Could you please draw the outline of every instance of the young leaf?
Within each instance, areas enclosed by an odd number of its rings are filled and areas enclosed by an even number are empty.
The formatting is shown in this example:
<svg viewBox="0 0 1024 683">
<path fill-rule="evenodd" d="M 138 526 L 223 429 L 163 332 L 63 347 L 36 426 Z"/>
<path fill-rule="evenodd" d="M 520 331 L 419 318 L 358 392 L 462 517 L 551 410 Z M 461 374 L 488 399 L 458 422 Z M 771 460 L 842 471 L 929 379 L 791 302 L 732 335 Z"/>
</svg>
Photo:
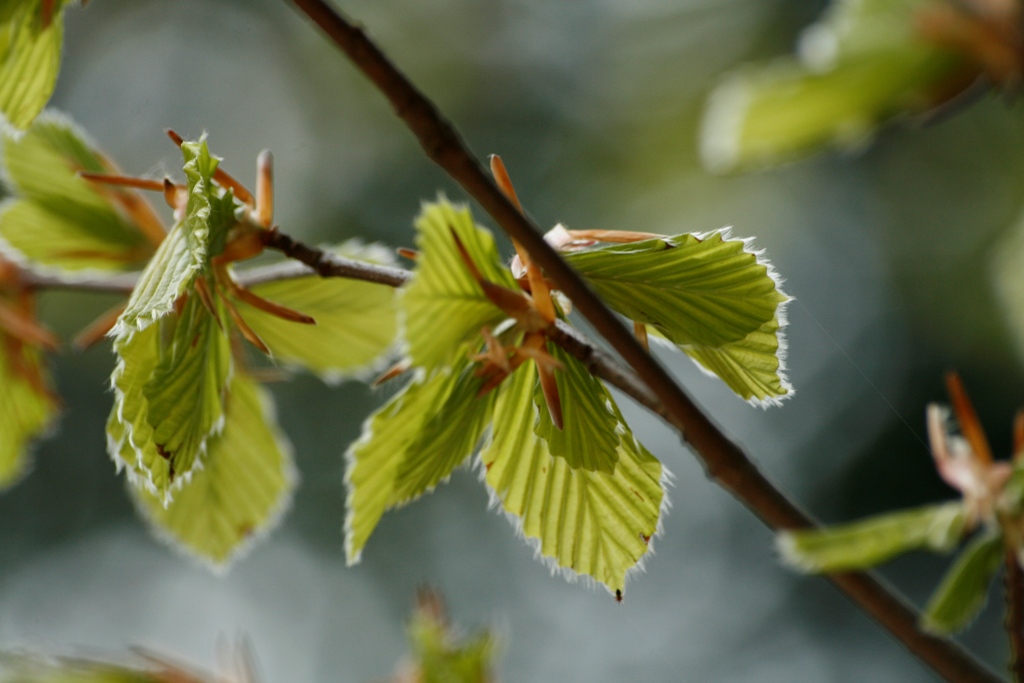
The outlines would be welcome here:
<svg viewBox="0 0 1024 683">
<path fill-rule="evenodd" d="M 27 470 L 29 463 L 28 452 L 32 441 L 40 437 L 53 423 L 58 406 L 48 388 L 51 382 L 40 351 L 15 343 L 0 330 L 0 490 L 16 483 Z"/>
<path fill-rule="evenodd" d="M 845 149 L 863 144 L 880 124 L 904 112 L 921 112 L 941 102 L 971 82 L 961 71 L 966 61 L 923 37 L 920 18 L 926 9 L 950 5 L 939 0 L 835 0 L 822 20 L 808 28 L 800 39 L 800 59 L 785 58 L 763 67 L 746 68 L 726 78 L 709 96 L 701 137 L 701 151 L 705 166 L 716 172 L 747 171 L 788 161 L 826 145 Z"/>
<path fill-rule="evenodd" d="M 49 25 L 44 25 L 41 8 L 41 0 L 24 0 L 19 3 L 8 3 L 0 27 L 0 111 L 14 127 L 25 129 L 45 106 L 53 91 L 59 69 L 63 30 L 63 0 L 57 0 Z"/>
<path fill-rule="evenodd" d="M 563 428 L 559 429 L 553 424 L 539 384 L 535 389 L 534 400 L 538 408 L 538 419 L 534 429 L 537 435 L 544 440 L 551 455 L 564 458 L 572 469 L 582 469 L 612 474 L 616 467 L 620 438 L 618 431 L 619 419 L 611 407 L 613 399 L 603 384 L 590 373 L 582 363 L 559 347 L 549 343 L 548 350 L 563 367 L 554 373 L 562 405 Z"/>
<path fill-rule="evenodd" d="M 18 261 L 36 268 L 55 269 L 65 275 L 79 271 L 94 270 L 115 271 L 140 269 L 151 256 L 153 249 L 140 230 L 124 218 L 112 203 L 112 199 L 125 193 L 112 188 L 104 190 L 77 175 L 77 170 L 104 173 L 110 170 L 92 144 L 70 120 L 53 113 L 40 115 L 22 135 L 5 135 L 3 155 L 8 179 L 18 197 L 4 202 L 0 216 L 0 245 Z"/>
<path fill-rule="evenodd" d="M 175 301 L 192 286 L 196 278 L 207 269 L 209 257 L 218 252 L 218 245 L 222 245 L 228 230 L 234 223 L 232 194 L 219 189 L 210 179 L 219 161 L 210 155 L 205 140 L 195 143 L 185 142 L 181 147 L 185 160 L 184 170 L 188 181 L 188 194 L 185 215 L 172 229 L 142 274 L 113 332 L 119 339 L 142 329 L 172 311 Z"/>
<path fill-rule="evenodd" d="M 966 511 L 961 503 L 955 502 L 880 515 L 852 523 L 809 531 L 786 531 L 778 534 L 777 547 L 784 562 L 803 572 L 824 573 L 866 569 L 887 561 L 896 556 L 913 550 L 924 549 L 940 552 L 949 552 L 958 544 L 965 531 Z"/>
<path fill-rule="evenodd" d="M 682 347 L 683 351 L 699 364 L 701 368 L 722 380 L 740 397 L 756 405 L 778 404 L 781 398 L 791 395 L 793 390 L 785 374 L 785 341 L 780 329 L 779 314 L 742 340 L 729 343 L 717 348 L 696 345 Z"/>
<path fill-rule="evenodd" d="M 348 493 L 345 533 L 346 556 L 349 564 L 358 562 L 364 545 L 385 511 L 400 504 L 408 502 L 446 480 L 450 473 L 471 455 L 490 416 L 493 399 L 492 395 L 478 398 L 476 394 L 482 384 L 480 378 L 474 376 L 463 347 L 459 350 L 464 356 L 454 367 L 441 369 L 429 374 L 420 373 L 398 394 L 369 418 L 364 425 L 362 437 L 347 450 L 345 481 Z"/>
<path fill-rule="evenodd" d="M 921 621 L 922 628 L 933 633 L 945 635 L 953 633 L 967 626 L 977 615 L 985 604 L 990 585 L 1002 562 L 1004 551 L 1004 543 L 1001 533 L 987 532 L 976 537 L 959 556 L 925 607 Z"/>
<path fill-rule="evenodd" d="M 397 315 L 394 289 L 387 286 L 341 278 L 326 279 L 312 276 L 252 286 L 251 291 L 261 297 L 313 317 L 317 325 L 302 325 L 287 321 L 240 301 L 235 303 L 246 322 L 267 345 L 276 359 L 287 365 L 309 369 L 331 383 L 350 376 L 361 376 L 377 368 L 375 362 L 393 345 L 397 332 Z M 388 264 L 391 260 L 381 248 L 347 243 L 337 250 L 347 257 Z"/>
<path fill-rule="evenodd" d="M 256 382 L 237 374 L 231 383 L 226 406 L 224 431 L 218 436 L 212 437 L 202 466 L 193 473 L 190 481 L 165 508 L 160 497 L 147 490 L 130 487 L 139 510 L 150 523 L 157 535 L 219 569 L 224 569 L 274 527 L 289 504 L 297 478 L 292 459 L 290 446 L 277 427 L 271 397 Z"/>
<path fill-rule="evenodd" d="M 779 306 L 789 299 L 779 291 L 770 267 L 749 250 L 746 240 L 730 239 L 720 231 L 703 237 L 687 234 L 615 246 L 607 246 L 566 254 L 566 260 L 582 274 L 611 308 L 633 320 L 651 325 L 677 345 L 700 345 L 714 347 L 742 340 L 775 317 Z"/>
<path fill-rule="evenodd" d="M 170 343 L 142 390 L 147 406 L 147 420 L 153 428 L 152 440 L 159 453 L 169 464 L 171 477 L 188 474 L 195 465 L 197 458 L 205 451 L 207 440 L 221 431 L 224 418 L 224 398 L 232 363 L 229 338 L 220 328 L 217 321 L 203 305 L 197 296 L 191 296 L 178 318 Z"/>
<path fill-rule="evenodd" d="M 539 410 L 534 399 L 537 376 L 534 364 L 524 364 L 503 383 L 495 408 L 491 437 L 479 455 L 487 485 L 517 528 L 534 544 L 538 554 L 570 575 L 588 575 L 615 593 L 623 590 L 627 573 L 639 565 L 658 529 L 665 496 L 663 485 L 665 474 L 660 463 L 638 443 L 624 422 L 618 425 L 620 440 L 614 472 L 572 467 L 566 458 L 552 456 L 546 441 L 534 432 Z"/>
<path fill-rule="evenodd" d="M 468 207 L 455 207 L 441 198 L 437 203 L 425 205 L 416 223 L 419 254 L 415 276 L 410 284 L 402 288 L 398 306 L 404 316 L 404 335 L 407 341 L 409 356 L 416 366 L 432 369 L 449 361 L 454 351 L 486 325 L 494 325 L 508 316 L 488 299 L 462 259 L 452 236 L 454 231 L 483 277 L 493 283 L 517 289 L 510 271 L 502 265 L 491 234 L 474 224 Z"/>
</svg>

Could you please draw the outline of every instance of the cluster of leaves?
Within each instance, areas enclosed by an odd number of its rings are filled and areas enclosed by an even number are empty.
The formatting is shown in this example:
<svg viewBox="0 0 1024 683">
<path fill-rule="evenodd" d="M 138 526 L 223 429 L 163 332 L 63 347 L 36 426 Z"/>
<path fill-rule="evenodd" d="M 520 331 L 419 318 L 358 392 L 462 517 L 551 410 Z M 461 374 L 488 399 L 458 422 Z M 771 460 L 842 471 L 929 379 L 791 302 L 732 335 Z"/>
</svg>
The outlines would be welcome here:
<svg viewBox="0 0 1024 683">
<path fill-rule="evenodd" d="M 105 317 L 118 361 L 111 377 L 115 400 L 107 426 L 109 455 L 126 474 L 134 501 L 158 534 L 220 568 L 274 524 L 289 500 L 296 478 L 288 445 L 275 423 L 270 398 L 253 377 L 245 341 L 282 363 L 312 370 L 328 380 L 366 373 L 396 340 L 399 312 L 410 382 L 367 421 L 363 436 L 348 450 L 346 544 L 349 562 L 355 562 L 383 513 L 432 489 L 475 455 L 495 500 L 552 566 L 595 579 L 620 596 L 627 573 L 642 560 L 666 506 L 664 469 L 634 436 L 610 394 L 580 361 L 547 340 L 544 333 L 567 314 L 568 303 L 545 319 L 534 310 L 537 291 L 503 264 L 490 233 L 475 225 L 468 211 L 443 200 L 425 207 L 416 224 L 420 250 L 414 276 L 399 292 L 366 282 L 309 276 L 242 287 L 230 263 L 260 253 L 272 227 L 266 188 L 254 195 L 221 169 L 204 142 L 180 142 L 186 184 L 126 179 L 68 120 L 49 113 L 5 140 L 4 158 L 13 195 L 0 208 L 0 248 L 22 267 L 70 281 L 141 271 L 129 301 Z M 782 308 L 786 301 L 770 268 L 747 242 L 719 233 L 668 237 L 568 232 L 560 227 L 551 233 L 568 259 L 615 308 L 646 333 L 687 353 L 751 403 L 769 405 L 792 393 L 783 373 Z M 1 393 L 25 408 L 5 414 L 19 440 L 0 451 L 0 459 L 10 471 L 24 470 L 26 444 L 51 419 L 55 404 L 40 359 L 42 333 L 28 311 L 18 319 L 38 334 L 30 337 L 0 320 L 1 333 L 17 342 L 2 359 L 14 367 L 27 352 L 36 371 L 19 371 L 36 404 Z M 133 186 L 161 188 L 175 215 L 170 230 Z M 339 253 L 362 260 L 388 260 L 379 250 L 348 244 Z"/>
<path fill-rule="evenodd" d="M 796 57 L 783 57 L 766 66 L 746 67 L 724 79 L 709 98 L 701 139 L 702 154 L 706 167 L 719 173 L 772 166 L 806 154 L 824 146 L 847 148 L 862 146 L 878 126 L 901 115 L 924 113 L 948 102 L 982 80 L 998 86 L 1018 84 L 1022 75 L 1020 3 L 1015 0 L 835 0 L 820 20 L 803 31 Z"/>
<path fill-rule="evenodd" d="M 813 531 L 793 531 L 780 534 L 777 545 L 785 562 L 804 572 L 842 572 L 869 568 L 911 551 L 922 549 L 950 553 L 969 537 L 967 545 L 932 596 L 923 613 L 921 626 L 930 632 L 948 634 L 968 626 L 986 602 L 989 587 L 1007 553 L 1024 563 L 1024 412 L 1019 416 L 1014 429 L 1014 457 L 1009 461 L 994 461 L 982 428 L 957 375 L 951 374 L 946 380 L 960 433 L 951 432 L 950 410 L 934 403 L 928 410 L 929 437 L 937 469 L 942 479 L 961 494 L 960 500 L 875 516 L 861 521 Z"/>
<path fill-rule="evenodd" d="M 243 646 L 233 653 L 230 670 L 214 676 L 149 652 L 137 651 L 137 663 L 61 658 L 46 658 L 25 654 L 0 654 L 0 683 L 215 683 L 258 683 L 260 679 L 251 652 Z M 468 637 L 461 637 L 449 619 L 439 595 L 425 590 L 420 593 L 408 627 L 410 654 L 399 666 L 391 683 L 490 683 L 496 679 L 493 671 L 498 649 L 497 639 L 489 630 L 481 630 Z"/>
<path fill-rule="evenodd" d="M 176 205 L 174 225 L 165 233 L 159 218 L 143 197 L 132 189 L 98 183 L 82 177 L 82 172 L 114 174 L 116 170 L 72 124 L 58 115 L 43 115 L 24 134 L 9 133 L 4 142 L 4 159 L 13 196 L 0 207 L 0 240 L 4 253 L 24 266 L 72 281 L 144 268 L 129 300 L 119 311 L 112 334 L 117 363 L 112 379 L 115 401 L 107 427 L 110 456 L 126 473 L 140 510 L 159 534 L 221 568 L 261 533 L 271 528 L 288 502 L 296 482 L 290 447 L 276 425 L 271 399 L 254 378 L 240 338 L 252 339 L 284 364 L 308 368 L 330 380 L 365 373 L 393 341 L 397 324 L 391 288 L 358 281 L 325 280 L 311 275 L 242 289 L 223 259 L 226 250 L 266 228 L 252 223 L 253 208 L 239 199 L 203 141 L 182 144 L 187 187 L 169 186 Z M 26 439 L 40 433 L 55 407 L 39 362 L 39 343 L 33 347 L 0 319 L 0 336 L 9 343 L 0 363 L 18 369 L 19 383 L 4 384 L 0 400 L 18 407 L 1 413 L 18 441 L 0 450 L 4 472 L 24 471 Z M 351 243 L 338 249 L 364 259 L 388 259 L 386 251 Z M 310 325 L 279 317 L 280 311 L 295 308 L 320 324 Z M 34 403 L 22 395 L 32 391 Z"/>
</svg>

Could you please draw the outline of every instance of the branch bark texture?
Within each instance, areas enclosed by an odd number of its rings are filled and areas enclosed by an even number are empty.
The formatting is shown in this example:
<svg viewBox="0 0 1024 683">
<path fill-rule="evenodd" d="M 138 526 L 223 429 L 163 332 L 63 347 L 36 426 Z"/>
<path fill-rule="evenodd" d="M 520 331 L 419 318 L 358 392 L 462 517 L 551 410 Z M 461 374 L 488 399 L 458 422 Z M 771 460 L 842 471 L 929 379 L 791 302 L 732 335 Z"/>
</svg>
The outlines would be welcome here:
<svg viewBox="0 0 1024 683">
<path fill-rule="evenodd" d="M 330 38 L 391 103 L 395 112 L 416 137 L 426 154 L 473 197 L 507 234 L 522 245 L 556 285 L 625 360 L 657 401 L 659 414 L 679 431 L 701 460 L 709 476 L 732 493 L 772 529 L 806 528 L 814 522 L 770 482 L 749 459 L 696 405 L 558 254 L 544 241 L 541 230 L 502 194 L 452 125 L 431 102 L 402 73 L 360 27 L 347 20 L 325 0 L 289 0 Z M 946 679 L 953 681 L 998 681 L 998 677 L 949 640 L 928 635 L 917 629 L 917 613 L 868 573 L 833 574 L 830 579 L 904 645 Z"/>
</svg>

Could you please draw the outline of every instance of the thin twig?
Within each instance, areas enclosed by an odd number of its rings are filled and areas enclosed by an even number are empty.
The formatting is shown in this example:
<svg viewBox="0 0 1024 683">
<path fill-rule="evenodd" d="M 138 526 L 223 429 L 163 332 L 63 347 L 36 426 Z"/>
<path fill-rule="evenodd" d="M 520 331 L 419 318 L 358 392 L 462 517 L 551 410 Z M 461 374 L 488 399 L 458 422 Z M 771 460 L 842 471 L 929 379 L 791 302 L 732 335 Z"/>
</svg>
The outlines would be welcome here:
<svg viewBox="0 0 1024 683">
<path fill-rule="evenodd" d="M 693 402 L 660 365 L 641 346 L 615 316 L 544 240 L 538 227 L 512 205 L 491 180 L 449 121 L 390 61 L 362 30 L 348 21 L 324 0 L 289 0 L 317 24 L 391 103 L 396 113 L 418 139 L 426 154 L 478 201 L 504 231 L 521 244 L 537 264 L 624 359 L 658 399 L 662 409 L 657 412 L 678 429 L 699 456 L 709 476 L 732 493 L 773 529 L 812 527 L 812 520 L 764 477 L 743 452 Z M 996 681 L 1000 679 L 951 641 L 922 633 L 917 627 L 917 613 L 868 574 L 836 574 L 829 578 L 915 654 L 950 681 Z"/>
<path fill-rule="evenodd" d="M 1006 595 L 1006 605 L 1004 625 L 1008 636 L 1010 651 L 1008 666 L 1012 682 L 1021 683 L 1024 666 L 1021 661 L 1024 656 L 1024 577 L 1017 559 L 1016 551 L 1012 548 L 1007 548 L 1005 555 L 1005 575 L 1004 579 Z"/>
</svg>

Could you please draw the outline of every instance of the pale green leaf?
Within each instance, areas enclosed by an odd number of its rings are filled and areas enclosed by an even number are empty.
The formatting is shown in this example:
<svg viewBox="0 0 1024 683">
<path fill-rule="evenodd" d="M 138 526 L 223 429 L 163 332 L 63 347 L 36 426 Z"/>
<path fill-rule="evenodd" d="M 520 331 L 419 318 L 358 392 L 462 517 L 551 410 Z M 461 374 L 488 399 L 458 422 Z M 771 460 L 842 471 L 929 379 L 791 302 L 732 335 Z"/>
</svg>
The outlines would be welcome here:
<svg viewBox="0 0 1024 683">
<path fill-rule="evenodd" d="M 653 326 L 677 345 L 718 346 L 743 339 L 776 316 L 779 305 L 788 300 L 779 290 L 769 265 L 748 249 L 748 241 L 730 238 L 720 231 L 703 237 L 687 234 L 622 245 L 601 247 L 568 254 L 565 258 L 592 286 L 611 308 L 633 320 Z"/>
<path fill-rule="evenodd" d="M 204 307 L 198 297 L 189 298 L 178 318 L 172 338 L 142 390 L 147 406 L 147 419 L 153 430 L 152 438 L 158 452 L 169 464 L 171 477 L 188 475 L 206 449 L 207 440 L 221 431 L 224 418 L 224 399 L 232 365 L 230 341 L 215 319 Z"/>
<path fill-rule="evenodd" d="M 914 550 L 925 549 L 938 552 L 947 552 L 956 547 L 965 532 L 966 514 L 962 503 L 956 502 L 879 515 L 852 523 L 808 531 L 787 531 L 779 534 L 777 544 L 782 560 L 803 572 L 821 573 L 859 570 L 869 568 L 887 561 L 898 555 Z"/>
<path fill-rule="evenodd" d="M 305 325 L 284 320 L 240 301 L 235 303 L 245 321 L 267 345 L 275 359 L 287 365 L 309 369 L 329 382 L 352 376 L 360 377 L 378 368 L 377 362 L 394 343 L 397 333 L 397 316 L 394 287 L 342 278 L 323 278 L 312 276 L 252 286 L 251 291 L 261 297 L 313 317 L 317 325 Z M 343 245 L 340 252 L 350 258 L 380 262 L 386 253 L 374 246 Z"/>
<path fill-rule="evenodd" d="M 414 613 L 408 630 L 412 647 L 412 668 L 414 672 L 411 678 L 421 683 L 487 683 L 494 680 L 493 663 L 497 646 L 495 637 L 489 631 L 481 631 L 469 637 L 461 637 L 445 619 L 445 615 L 421 608 Z"/>
<path fill-rule="evenodd" d="M 491 234 L 474 224 L 468 208 L 454 206 L 443 199 L 434 204 L 426 204 L 416 222 L 418 254 L 415 276 L 410 284 L 402 288 L 398 304 L 403 315 L 409 355 L 415 365 L 431 369 L 449 361 L 454 350 L 479 332 L 482 327 L 497 324 L 507 317 L 502 310 L 489 301 L 460 256 L 452 232 L 456 233 L 484 278 L 494 283 L 518 290 L 510 271 L 502 265 Z"/>
<path fill-rule="evenodd" d="M 143 390 L 160 361 L 160 325 L 153 325 L 129 337 L 115 340 L 113 346 L 118 359 L 111 381 L 115 396 L 114 405 L 107 423 L 108 453 L 120 470 L 125 469 L 130 482 L 161 494 L 165 502 L 171 498 L 169 492 L 172 482 L 169 461 L 160 455 L 153 439 L 153 429 L 148 419 L 148 404 Z"/>
<path fill-rule="evenodd" d="M 157 535 L 218 569 L 224 569 L 275 526 L 288 506 L 297 478 L 291 455 L 291 448 L 277 427 L 271 397 L 256 382 L 237 374 L 231 383 L 226 405 L 224 430 L 220 435 L 211 438 L 202 465 L 193 472 L 189 481 L 166 507 L 160 497 L 137 487 L 130 487 L 139 509 L 150 523 Z"/>
<path fill-rule="evenodd" d="M 59 69 L 63 31 L 63 3 L 57 3 L 51 23 L 46 28 L 41 24 L 41 0 L 26 0 L 16 9 L 10 12 L 0 29 L 0 111 L 13 126 L 23 129 L 28 127 L 45 106 L 53 91 Z"/>
<path fill-rule="evenodd" d="M 152 254 L 153 248 L 139 230 L 121 215 L 111 201 L 124 193 L 120 190 L 109 188 L 101 192 L 96 185 L 80 178 L 76 171 L 110 172 L 102 158 L 80 130 L 64 117 L 51 113 L 40 116 L 24 134 L 5 136 L 4 159 L 8 181 L 18 197 L 6 201 L 0 214 L 0 243 L 12 258 L 33 268 L 56 269 L 65 274 L 86 270 L 120 271 L 140 269 Z"/>
<path fill-rule="evenodd" d="M 533 399 L 537 380 L 535 364 L 529 363 L 519 368 L 502 385 L 495 410 L 491 438 L 480 454 L 487 484 L 519 530 L 551 565 L 574 575 L 589 576 L 614 592 L 623 590 L 627 574 L 641 562 L 657 529 L 665 495 L 662 482 L 666 476 L 660 463 L 638 443 L 624 423 L 619 426 L 620 443 L 614 472 L 571 467 L 567 459 L 552 456 L 544 440 L 533 431 L 539 414 Z"/>
<path fill-rule="evenodd" d="M 41 352 L 22 345 L 0 331 L 0 489 L 6 488 L 17 482 L 25 473 L 29 465 L 29 452 L 32 442 L 42 436 L 53 423 L 58 409 L 57 401 L 50 392 L 51 380 Z"/>
<path fill-rule="evenodd" d="M 220 251 L 228 230 L 234 222 L 232 196 L 213 184 L 211 178 L 218 164 L 217 159 L 211 156 L 204 139 L 196 143 L 186 142 L 181 146 L 185 161 L 184 169 L 188 184 L 188 194 L 185 215 L 173 228 L 141 275 L 125 309 L 113 330 L 114 335 L 120 338 L 142 329 L 173 310 L 174 302 L 192 286 L 196 278 L 207 269 L 209 258 Z"/>
<path fill-rule="evenodd" d="M 559 429 L 553 424 L 539 382 L 536 388 L 534 398 L 539 413 L 535 433 L 544 440 L 551 455 L 565 459 L 571 468 L 613 473 L 617 464 L 620 436 L 617 430 L 619 419 L 612 408 L 613 399 L 603 384 L 590 373 L 585 366 L 561 348 L 549 343 L 547 348 L 554 358 L 563 366 L 554 372 L 562 407 L 563 429 Z"/>
<path fill-rule="evenodd" d="M 1002 562 L 1004 555 L 1004 542 L 1001 534 L 994 532 L 986 532 L 972 540 L 954 563 L 924 609 L 921 619 L 921 627 L 932 633 L 946 635 L 956 632 L 970 624 L 984 606 L 991 583 Z"/>
<path fill-rule="evenodd" d="M 90 661 L 79 658 L 63 659 L 44 659 L 20 653 L 16 654 L 4 653 L 0 659 L 0 680 L 4 683 L 169 683 L 164 673 L 148 672 L 119 665 L 96 661 Z"/>
<path fill-rule="evenodd" d="M 783 360 L 785 356 L 785 341 L 780 329 L 778 313 L 775 317 L 742 340 L 714 348 L 703 346 L 682 346 L 682 350 L 708 372 L 718 377 L 740 397 L 756 405 L 777 404 L 782 398 L 790 396 L 793 390 L 787 379 Z"/>
<path fill-rule="evenodd" d="M 965 64 L 962 58 L 921 37 L 919 19 L 921 10 L 937 6 L 949 8 L 949 3 L 936 0 L 835 0 L 822 20 L 809 27 L 801 37 L 799 59 L 785 58 L 766 66 L 745 68 L 723 80 L 709 97 L 701 135 L 701 153 L 707 168 L 719 172 L 754 169 L 785 162 L 825 146 L 849 148 L 863 145 L 881 124 L 901 114 L 925 111 L 950 95 Z"/>
<path fill-rule="evenodd" d="M 364 425 L 363 434 L 347 451 L 345 481 L 348 491 L 345 537 L 346 553 L 349 565 L 358 562 L 365 543 L 386 510 L 415 498 L 443 481 L 471 455 L 488 420 L 493 397 L 476 398 L 481 380 L 473 375 L 468 361 L 463 358 L 454 368 L 444 368 L 429 374 L 419 372 L 404 389 L 370 417 Z"/>
</svg>

